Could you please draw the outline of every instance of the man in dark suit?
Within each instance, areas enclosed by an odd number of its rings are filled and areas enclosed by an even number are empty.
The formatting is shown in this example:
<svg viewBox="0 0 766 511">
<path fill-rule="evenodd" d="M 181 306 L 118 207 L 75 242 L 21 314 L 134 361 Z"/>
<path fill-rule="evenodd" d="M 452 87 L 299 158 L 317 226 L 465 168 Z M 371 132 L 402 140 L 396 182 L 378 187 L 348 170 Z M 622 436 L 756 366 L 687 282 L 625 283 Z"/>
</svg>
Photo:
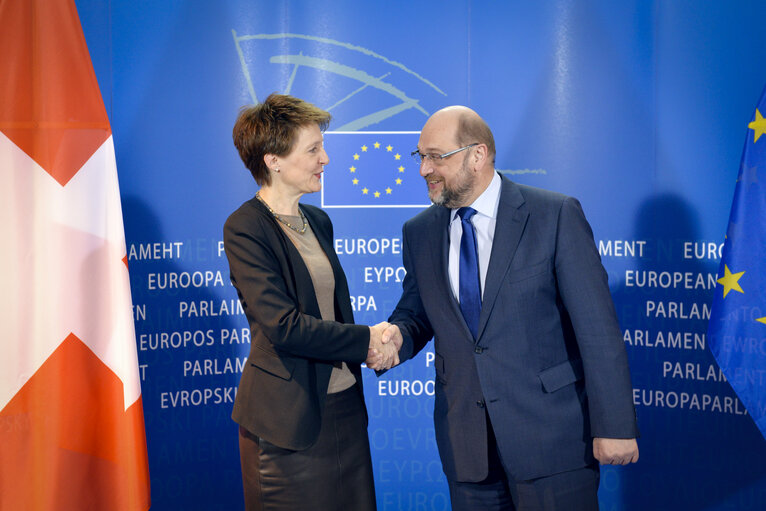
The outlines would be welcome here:
<svg viewBox="0 0 766 511">
<path fill-rule="evenodd" d="M 401 299 L 388 321 L 393 324 L 383 338 L 401 345 L 400 360 L 411 358 L 433 337 L 436 375 L 434 421 L 439 452 L 449 485 L 453 509 L 598 510 L 598 464 L 627 464 L 638 460 L 637 431 L 627 357 L 604 270 L 588 223 L 577 199 L 512 182 L 494 171 L 495 144 L 490 128 L 473 110 L 458 106 L 439 110 L 424 125 L 415 156 L 434 205 L 405 223 L 403 230 L 403 261 L 407 271 Z"/>
</svg>

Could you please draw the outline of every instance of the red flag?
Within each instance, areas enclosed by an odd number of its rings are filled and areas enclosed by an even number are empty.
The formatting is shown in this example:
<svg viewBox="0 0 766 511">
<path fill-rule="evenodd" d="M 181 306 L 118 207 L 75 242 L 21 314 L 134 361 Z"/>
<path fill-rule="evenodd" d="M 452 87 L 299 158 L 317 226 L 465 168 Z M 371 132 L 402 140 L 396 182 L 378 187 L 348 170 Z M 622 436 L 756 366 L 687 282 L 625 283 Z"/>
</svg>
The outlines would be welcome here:
<svg viewBox="0 0 766 511">
<path fill-rule="evenodd" d="M 73 0 L 0 0 L 0 238 L 4 244 L 0 254 L 0 323 L 3 332 L 0 347 L 0 509 L 19 510 L 77 509 L 146 510 L 150 507 L 148 465 L 123 225 L 111 130 Z"/>
</svg>

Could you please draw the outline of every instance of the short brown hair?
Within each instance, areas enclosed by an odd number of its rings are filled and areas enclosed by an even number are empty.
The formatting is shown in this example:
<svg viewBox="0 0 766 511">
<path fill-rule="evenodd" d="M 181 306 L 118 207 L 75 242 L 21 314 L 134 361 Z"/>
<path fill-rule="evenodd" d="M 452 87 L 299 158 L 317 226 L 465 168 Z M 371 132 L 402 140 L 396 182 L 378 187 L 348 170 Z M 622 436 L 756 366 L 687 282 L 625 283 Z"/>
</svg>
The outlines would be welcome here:
<svg viewBox="0 0 766 511">
<path fill-rule="evenodd" d="M 328 127 L 331 117 L 329 113 L 311 104 L 293 96 L 273 93 L 262 103 L 242 108 L 233 128 L 233 140 L 242 160 L 260 186 L 271 185 L 271 177 L 264 159 L 265 154 L 284 156 L 290 153 L 295 142 L 298 130 L 306 125 L 317 124 L 322 132 Z"/>
<path fill-rule="evenodd" d="M 461 115 L 458 122 L 457 135 L 457 142 L 460 147 L 477 142 L 487 145 L 488 150 L 488 156 L 494 166 L 496 151 L 494 137 L 487 123 L 479 115 L 471 115 L 466 113 Z"/>
</svg>

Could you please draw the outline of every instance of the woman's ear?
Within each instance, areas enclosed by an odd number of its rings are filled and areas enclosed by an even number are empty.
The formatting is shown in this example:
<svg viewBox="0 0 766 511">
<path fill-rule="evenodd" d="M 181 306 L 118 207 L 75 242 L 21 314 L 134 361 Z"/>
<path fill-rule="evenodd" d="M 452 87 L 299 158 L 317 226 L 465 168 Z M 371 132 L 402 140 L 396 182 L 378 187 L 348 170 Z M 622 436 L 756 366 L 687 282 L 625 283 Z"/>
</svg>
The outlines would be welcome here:
<svg viewBox="0 0 766 511">
<path fill-rule="evenodd" d="M 269 153 L 264 155 L 264 162 L 269 169 L 270 170 L 275 172 L 279 172 L 279 163 L 278 165 L 279 160 L 278 156 L 273 154 Z"/>
</svg>

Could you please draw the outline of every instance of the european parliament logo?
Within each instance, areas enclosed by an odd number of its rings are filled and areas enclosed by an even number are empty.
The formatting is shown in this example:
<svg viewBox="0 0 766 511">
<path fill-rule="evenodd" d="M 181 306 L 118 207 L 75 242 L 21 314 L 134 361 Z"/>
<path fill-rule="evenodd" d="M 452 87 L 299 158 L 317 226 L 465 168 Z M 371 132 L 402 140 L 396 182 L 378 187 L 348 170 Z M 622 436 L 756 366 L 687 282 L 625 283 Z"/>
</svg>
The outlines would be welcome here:
<svg viewBox="0 0 766 511">
<path fill-rule="evenodd" d="M 297 96 L 330 112 L 334 118 L 330 129 L 339 131 L 420 129 L 431 113 L 444 105 L 446 93 L 429 80 L 403 63 L 369 49 L 348 42 L 305 34 L 287 33 L 265 33 L 241 35 L 232 30 L 235 47 L 251 103 L 257 103 L 270 93 L 276 91 Z M 412 57 L 412 52 L 404 42 L 400 49 L 403 54 Z"/>
<path fill-rule="evenodd" d="M 325 168 L 321 197 L 322 208 L 373 208 L 377 207 L 398 208 L 424 208 L 430 205 L 425 182 L 419 174 L 419 166 L 409 155 L 417 146 L 419 132 L 326 132 L 324 138 L 325 148 L 331 161 Z"/>
</svg>

